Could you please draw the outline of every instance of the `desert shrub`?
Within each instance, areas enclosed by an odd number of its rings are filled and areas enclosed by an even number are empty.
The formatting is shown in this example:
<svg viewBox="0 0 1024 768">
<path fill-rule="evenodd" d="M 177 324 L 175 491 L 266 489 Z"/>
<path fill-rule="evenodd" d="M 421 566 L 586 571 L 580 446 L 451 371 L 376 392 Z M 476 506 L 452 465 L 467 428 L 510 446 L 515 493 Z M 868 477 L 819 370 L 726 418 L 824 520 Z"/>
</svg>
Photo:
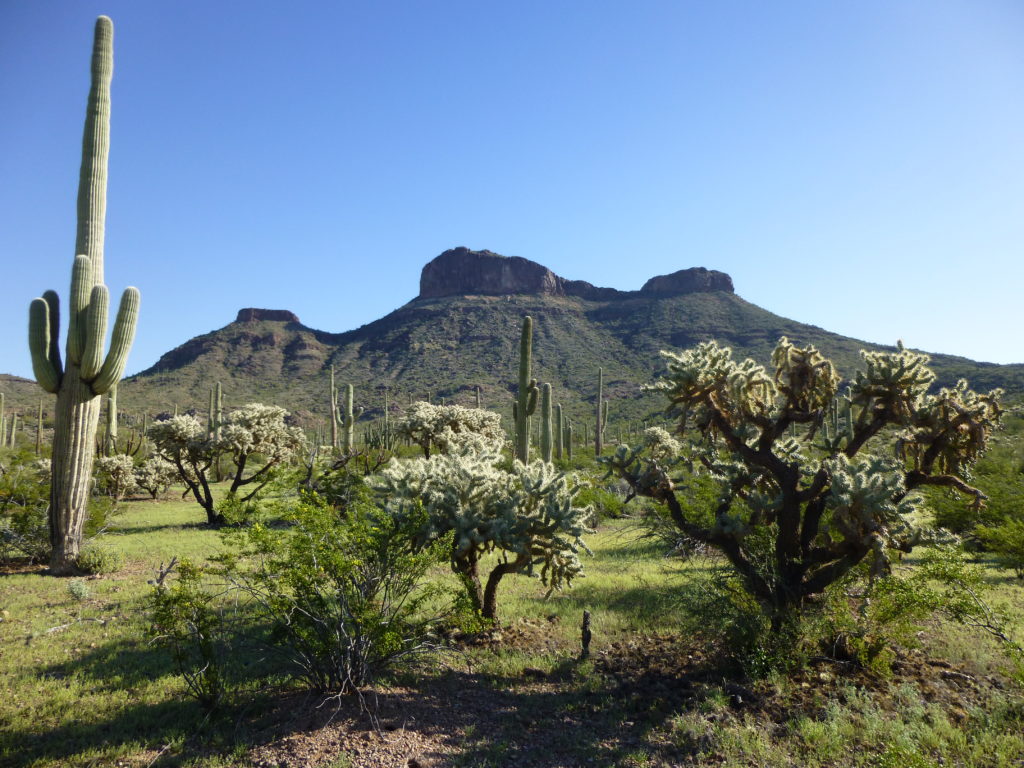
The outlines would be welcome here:
<svg viewBox="0 0 1024 768">
<path fill-rule="evenodd" d="M 1017 577 L 1024 579 L 1024 518 L 1007 518 L 997 524 L 989 526 L 979 526 L 976 532 L 986 548 L 995 554 L 998 563 L 1001 567 L 1014 570 Z"/>
<path fill-rule="evenodd" d="M 351 693 L 376 679 L 389 668 L 430 647 L 431 630 L 439 617 L 427 608 L 438 592 L 425 581 L 428 569 L 440 560 L 437 547 L 412 552 L 410 542 L 425 521 L 425 513 L 396 518 L 365 502 L 350 504 L 343 515 L 316 495 L 306 494 L 282 514 L 289 527 L 268 527 L 258 523 L 231 536 L 240 547 L 239 556 L 224 559 L 224 571 L 236 590 L 249 598 L 259 620 L 271 624 L 271 640 L 285 655 L 297 671 L 296 675 L 315 690 Z"/>
<path fill-rule="evenodd" d="M 611 488 L 595 483 L 581 484 L 575 498 L 576 502 L 579 506 L 592 508 L 599 519 L 616 519 L 622 517 L 625 512 L 625 503 L 623 498 Z"/>
<path fill-rule="evenodd" d="M 15 457 L 8 460 L 6 465 L 0 466 L 0 562 L 7 561 L 17 558 L 26 558 L 31 562 L 43 562 L 50 557 L 50 546 L 48 520 L 49 490 L 49 480 L 48 471 L 34 460 L 26 457 Z"/>
<path fill-rule="evenodd" d="M 168 650 L 177 669 L 185 682 L 188 693 L 208 709 L 213 709 L 221 704 L 228 692 L 228 667 L 239 662 L 230 629 L 233 623 L 224 613 L 224 604 L 204 576 L 204 571 L 186 559 L 177 564 L 177 577 L 168 583 L 176 561 L 166 568 L 154 582 L 154 590 L 150 597 L 150 635 Z"/>
<path fill-rule="evenodd" d="M 131 457 L 123 455 L 105 456 L 96 458 L 94 465 L 94 475 L 97 491 L 119 501 L 134 490 L 136 485 L 134 464 Z"/>
<path fill-rule="evenodd" d="M 971 563 L 959 546 L 939 545 L 922 549 L 920 562 L 912 568 L 873 579 L 857 579 L 853 573 L 831 589 L 821 611 L 818 636 L 828 654 L 856 661 L 876 673 L 888 674 L 898 647 L 914 647 L 925 624 L 936 617 L 985 633 L 997 639 L 1011 656 L 1022 658 L 1022 649 L 1010 635 L 1007 618 L 989 604 L 986 599 L 991 590 L 980 567 Z"/>
<path fill-rule="evenodd" d="M 77 568 L 80 572 L 90 574 L 106 574 L 113 573 L 121 569 L 124 563 L 124 558 L 122 553 L 107 547 L 102 546 L 94 542 L 88 542 L 82 548 L 75 562 Z"/>
</svg>

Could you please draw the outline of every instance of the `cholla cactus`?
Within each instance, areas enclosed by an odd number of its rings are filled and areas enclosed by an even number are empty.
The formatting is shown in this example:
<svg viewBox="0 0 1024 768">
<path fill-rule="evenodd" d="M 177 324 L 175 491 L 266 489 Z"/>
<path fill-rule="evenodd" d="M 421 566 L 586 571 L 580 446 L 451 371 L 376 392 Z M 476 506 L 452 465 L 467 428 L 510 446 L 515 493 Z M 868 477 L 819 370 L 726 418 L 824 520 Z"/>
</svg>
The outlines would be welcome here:
<svg viewBox="0 0 1024 768">
<path fill-rule="evenodd" d="M 70 306 L 65 363 L 61 361 L 59 346 L 59 301 L 56 293 L 49 290 L 30 304 L 29 343 L 36 379 L 45 391 L 57 394 L 53 449 L 53 477 L 50 508 L 51 571 L 57 574 L 73 572 L 81 544 L 93 464 L 101 395 L 109 391 L 121 377 L 134 336 L 139 306 L 139 292 L 134 288 L 125 289 L 113 328 L 110 351 L 104 354 L 109 302 L 108 288 L 103 283 L 104 236 L 109 138 L 110 82 L 112 74 L 112 22 L 103 15 L 96 22 L 91 70 L 92 83 L 87 106 L 78 197 L 78 227 L 71 285 Z"/>
<path fill-rule="evenodd" d="M 135 484 L 150 494 L 153 499 L 165 492 L 178 478 L 178 472 L 172 463 L 158 455 L 150 457 L 135 469 Z"/>
<path fill-rule="evenodd" d="M 478 452 L 486 450 L 500 450 L 506 442 L 506 437 L 500 423 L 500 415 L 484 410 L 468 408 L 455 405 L 437 406 L 421 401 L 414 404 L 396 426 L 397 435 L 407 438 L 421 447 L 426 458 L 430 458 L 435 449 L 444 453 L 450 453 L 468 445 Z"/>
<path fill-rule="evenodd" d="M 581 536 L 591 531 L 592 509 L 575 505 L 576 481 L 541 460 L 527 466 L 516 462 L 512 470 L 501 469 L 502 454 L 495 450 L 466 451 L 401 462 L 395 458 L 375 482 L 391 513 L 399 517 L 414 513 L 421 505 L 427 512 L 427 520 L 414 541 L 419 547 L 450 536 L 452 570 L 461 578 L 473 603 L 485 618 L 496 619 L 497 587 L 504 576 L 515 572 L 538 576 L 549 589 L 560 589 L 583 574 L 578 552 L 587 550 Z M 482 582 L 479 566 L 485 554 L 499 550 L 503 556 Z"/>
<path fill-rule="evenodd" d="M 124 455 L 116 455 L 96 458 L 94 473 L 100 491 L 118 501 L 122 499 L 136 487 L 134 465 L 131 457 Z"/>
<path fill-rule="evenodd" d="M 287 412 L 281 407 L 250 403 L 232 412 L 223 419 L 220 439 L 210 439 L 198 419 L 190 415 L 182 415 L 152 424 L 147 433 L 157 453 L 175 466 L 179 477 L 206 512 L 209 524 L 218 525 L 225 522 L 223 515 L 217 511 L 210 485 L 209 473 L 216 457 L 227 454 L 235 467 L 227 495 L 249 502 L 273 479 L 275 470 L 305 447 L 305 437 L 300 428 L 286 425 Z M 252 485 L 247 494 L 239 495 L 238 490 Z M 255 468 L 249 464 L 258 458 Z"/>
<path fill-rule="evenodd" d="M 773 354 L 774 376 L 749 359 L 737 364 L 729 351 L 709 341 L 681 354 L 668 354 L 668 374 L 653 387 L 667 394 L 680 435 L 690 423 L 703 435 L 689 462 L 720 480 L 721 494 L 711 525 L 692 518 L 677 496 L 679 479 L 670 477 L 660 454 L 661 436 L 639 451 L 622 445 L 614 456 L 602 461 L 640 494 L 667 505 L 672 522 L 684 535 L 722 551 L 777 629 L 800 611 L 802 604 L 867 560 L 874 575 L 886 572 L 891 550 L 908 551 L 927 536 L 911 523 L 917 503 L 913 490 L 929 485 L 952 489 L 980 504 L 985 496 L 967 483 L 967 471 L 986 446 L 1000 419 L 999 390 L 983 395 L 971 391 L 964 382 L 933 395 L 926 390 L 935 377 L 927 367 L 927 357 L 899 347 L 896 352 L 861 353 L 867 366 L 853 377 L 844 433 L 828 438 L 824 454 L 803 450 L 819 425 L 838 427 L 831 415 L 839 379 L 832 365 L 812 347 L 798 348 L 783 337 Z M 893 458 L 862 453 L 869 442 L 878 451 L 886 427 L 897 427 Z M 789 433 L 794 423 L 809 426 L 803 445 Z"/>
<path fill-rule="evenodd" d="M 656 461 L 665 462 L 673 460 L 679 456 L 682 450 L 681 442 L 672 437 L 665 429 L 658 427 L 651 427 L 644 430 L 642 437 L 647 456 Z"/>
</svg>

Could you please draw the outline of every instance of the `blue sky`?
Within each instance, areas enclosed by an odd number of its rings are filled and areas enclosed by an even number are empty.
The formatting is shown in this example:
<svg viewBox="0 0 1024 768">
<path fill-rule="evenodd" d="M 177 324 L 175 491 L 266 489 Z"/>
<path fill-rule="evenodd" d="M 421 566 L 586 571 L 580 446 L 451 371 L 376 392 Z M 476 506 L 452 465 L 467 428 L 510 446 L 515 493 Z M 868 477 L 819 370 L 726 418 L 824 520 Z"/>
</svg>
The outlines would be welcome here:
<svg viewBox="0 0 1024 768">
<path fill-rule="evenodd" d="M 243 305 L 290 309 L 311 327 L 342 332 L 374 320 L 416 296 L 422 264 L 457 245 L 532 258 L 568 278 L 633 290 L 652 276 L 698 265 L 729 272 L 741 296 L 773 312 L 851 336 L 1000 362 L 1023 362 L 1024 218 L 1024 6 L 1015 0 L 807 2 L 344 2 L 7 0 L 0 38 L 0 242 L 3 248 L 0 372 L 31 375 L 26 335 L 28 301 L 50 287 L 66 295 L 74 242 L 75 199 L 92 29 L 96 14 L 110 15 L 116 27 L 105 278 L 114 293 L 135 284 L 143 295 L 139 334 L 127 369 L 138 372 L 186 339 L 229 323 Z"/>
</svg>

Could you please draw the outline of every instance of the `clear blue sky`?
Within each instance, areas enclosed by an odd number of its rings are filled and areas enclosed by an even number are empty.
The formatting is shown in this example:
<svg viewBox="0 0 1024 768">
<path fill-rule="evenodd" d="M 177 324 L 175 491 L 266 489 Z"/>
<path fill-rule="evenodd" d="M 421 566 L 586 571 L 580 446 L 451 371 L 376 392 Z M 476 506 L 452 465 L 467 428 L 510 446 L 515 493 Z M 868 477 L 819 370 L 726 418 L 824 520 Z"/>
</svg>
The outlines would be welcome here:
<svg viewBox="0 0 1024 768">
<path fill-rule="evenodd" d="M 370 322 L 416 296 L 422 264 L 449 247 L 460 245 L 535 259 L 568 278 L 632 290 L 654 275 L 696 265 L 729 272 L 741 296 L 776 313 L 859 338 L 1002 362 L 1024 362 L 1024 5 L 1016 0 L 820 2 L 594 2 L 347 2 L 5 0 L 0 28 L 0 275 L 0 372 L 31 375 L 26 333 L 28 301 L 52 286 L 66 299 L 74 241 L 74 208 L 94 16 L 106 12 L 116 24 L 106 264 L 111 291 L 136 284 L 143 296 L 139 334 L 127 369 L 137 372 L 186 339 L 229 323 L 243 305 L 290 309 L 311 327 L 340 332 Z"/>
</svg>

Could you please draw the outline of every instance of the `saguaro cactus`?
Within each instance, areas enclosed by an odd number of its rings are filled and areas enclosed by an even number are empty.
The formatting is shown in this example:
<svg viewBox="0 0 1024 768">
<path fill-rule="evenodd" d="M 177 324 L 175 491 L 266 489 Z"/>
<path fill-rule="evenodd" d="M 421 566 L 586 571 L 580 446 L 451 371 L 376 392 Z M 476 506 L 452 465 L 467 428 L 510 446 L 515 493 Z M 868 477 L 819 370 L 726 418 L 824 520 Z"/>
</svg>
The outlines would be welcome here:
<svg viewBox="0 0 1024 768">
<path fill-rule="evenodd" d="M 561 404 L 557 404 L 555 410 L 555 419 L 553 427 L 555 435 L 554 454 L 557 460 L 563 459 L 563 445 L 564 435 L 563 412 Z"/>
<path fill-rule="evenodd" d="M 516 444 L 515 457 L 524 464 L 528 463 L 530 444 L 530 416 L 535 412 L 539 392 L 536 379 L 531 378 L 533 321 L 531 316 L 524 316 L 520 346 L 520 360 L 517 397 L 513 409 L 516 433 Z"/>
<path fill-rule="evenodd" d="M 338 445 L 338 430 L 337 387 L 336 389 L 334 366 L 331 364 L 330 371 L 329 393 L 330 407 L 331 437 L 331 449 L 337 449 Z"/>
<path fill-rule="evenodd" d="M 542 385 L 541 404 L 541 454 L 544 462 L 552 462 L 553 446 L 552 407 L 551 396 L 552 387 L 550 383 L 546 383 Z"/>
<path fill-rule="evenodd" d="M 345 401 L 344 408 L 337 415 L 337 421 L 342 427 L 342 445 L 343 449 L 346 454 L 352 454 L 354 447 L 354 425 L 356 420 L 361 416 L 363 409 L 354 410 L 353 406 L 354 402 L 354 390 L 352 384 L 347 384 L 345 390 Z"/>
<path fill-rule="evenodd" d="M 596 407 L 595 444 L 595 456 L 600 456 L 603 450 L 603 442 L 604 432 L 607 422 L 607 409 L 604 403 L 603 396 L 603 368 L 599 368 L 598 385 Z"/>
<path fill-rule="evenodd" d="M 87 105 L 77 206 L 78 221 L 66 349 L 66 363 L 62 364 L 59 349 L 59 299 L 53 290 L 33 300 L 30 307 L 29 342 L 36 379 L 43 389 L 57 395 L 49 520 L 52 550 L 51 569 L 54 574 L 73 573 L 81 542 L 94 457 L 101 398 L 121 378 L 136 329 L 140 297 L 137 289 L 130 287 L 124 291 L 114 325 L 109 353 L 104 354 L 109 298 L 108 290 L 103 281 L 103 251 L 105 218 L 113 26 L 109 18 L 101 15 L 96 21 L 91 70 L 92 82 Z"/>
</svg>

